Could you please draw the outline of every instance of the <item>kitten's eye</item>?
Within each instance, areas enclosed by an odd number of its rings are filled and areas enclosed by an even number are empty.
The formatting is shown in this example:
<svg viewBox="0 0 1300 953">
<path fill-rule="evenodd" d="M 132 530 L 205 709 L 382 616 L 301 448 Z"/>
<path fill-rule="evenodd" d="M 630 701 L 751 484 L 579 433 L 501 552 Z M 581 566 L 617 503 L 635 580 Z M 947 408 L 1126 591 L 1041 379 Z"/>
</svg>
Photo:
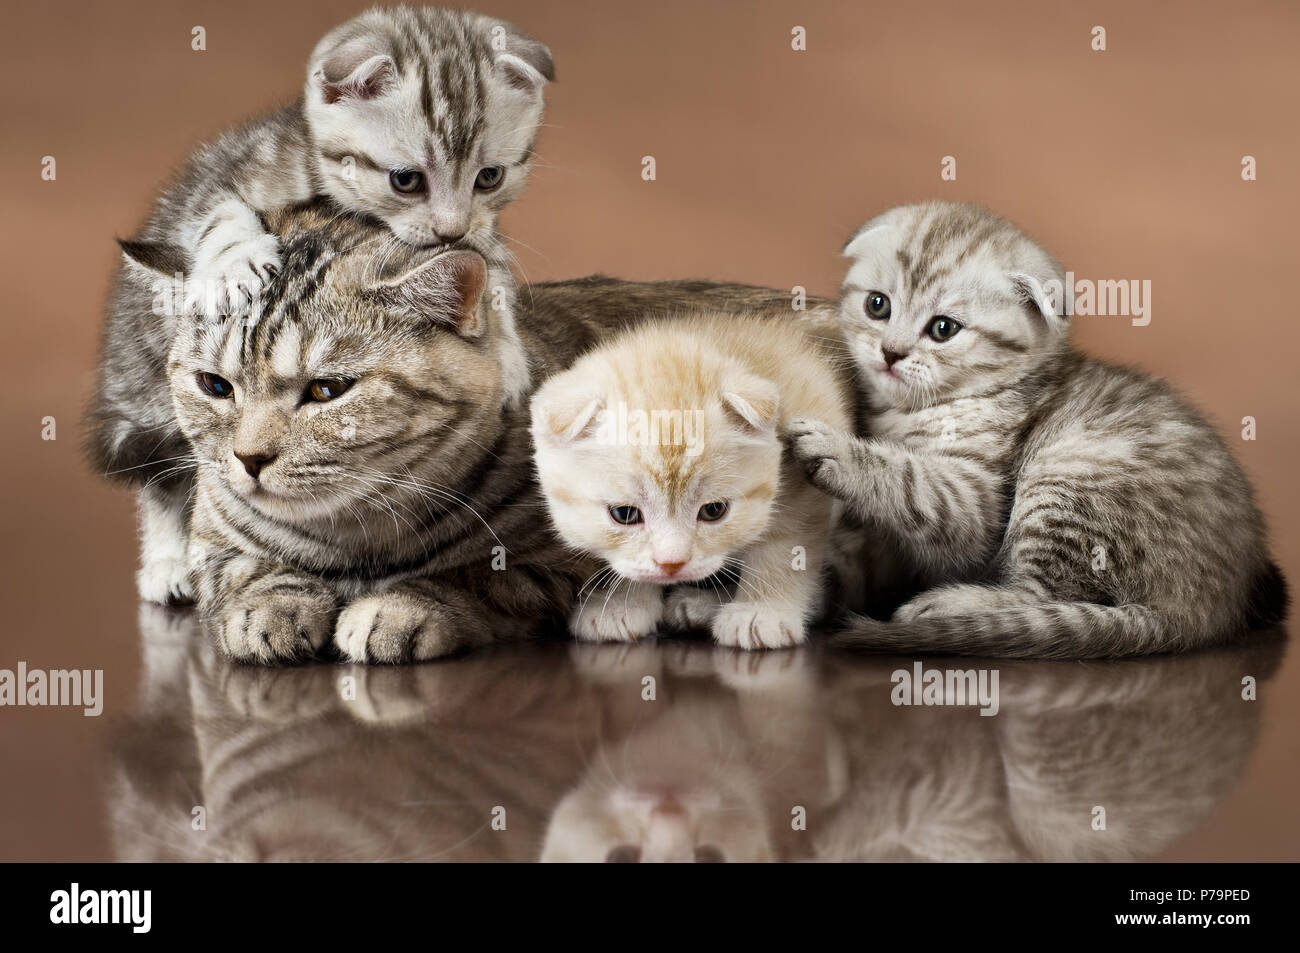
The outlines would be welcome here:
<svg viewBox="0 0 1300 953">
<path fill-rule="evenodd" d="M 963 325 L 946 316 L 936 316 L 929 324 L 926 330 L 928 335 L 937 342 L 944 342 L 954 337 Z"/>
<path fill-rule="evenodd" d="M 633 525 L 643 523 L 643 517 L 641 512 L 637 507 L 628 505 L 621 505 L 607 507 L 610 517 L 617 523 L 623 525 Z"/>
<path fill-rule="evenodd" d="M 305 392 L 304 399 L 317 402 L 325 402 L 337 398 L 351 386 L 352 382 L 338 379 L 319 379 L 311 382 Z"/>
<path fill-rule="evenodd" d="M 698 519 L 705 522 L 715 522 L 723 518 L 727 513 L 729 509 L 729 503 L 726 501 L 713 501 L 702 506 L 698 513 Z"/>
<path fill-rule="evenodd" d="M 213 373 L 201 372 L 196 375 L 197 386 L 206 394 L 216 399 L 231 399 L 234 395 L 233 385 L 225 379 Z"/>
<path fill-rule="evenodd" d="M 421 192 L 424 186 L 424 175 L 417 170 L 407 169 L 396 169 L 389 172 L 390 184 L 394 191 L 404 194 L 411 194 Z"/>
<path fill-rule="evenodd" d="M 868 316 L 876 320 L 886 320 L 890 317 L 891 311 L 890 300 L 888 296 L 877 291 L 868 291 L 865 301 L 865 310 Z"/>
<path fill-rule="evenodd" d="M 491 191 L 495 189 L 503 182 L 506 170 L 502 167 L 487 167 L 479 171 L 474 184 L 475 189 L 479 191 Z"/>
</svg>

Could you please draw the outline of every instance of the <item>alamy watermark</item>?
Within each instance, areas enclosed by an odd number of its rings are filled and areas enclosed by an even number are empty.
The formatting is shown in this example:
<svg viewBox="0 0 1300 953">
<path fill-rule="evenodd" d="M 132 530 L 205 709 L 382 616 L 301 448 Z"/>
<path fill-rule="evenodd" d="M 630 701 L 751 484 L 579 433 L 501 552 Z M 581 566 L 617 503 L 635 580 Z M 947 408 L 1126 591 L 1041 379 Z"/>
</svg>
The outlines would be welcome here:
<svg viewBox="0 0 1300 953">
<path fill-rule="evenodd" d="M 894 687 L 891 691 L 891 703 L 896 706 L 979 706 L 981 716 L 993 716 L 999 712 L 999 671 L 986 669 L 951 670 L 925 669 L 918 660 L 912 668 L 895 670 L 890 677 Z"/>
<path fill-rule="evenodd" d="M 1108 279 L 1096 280 L 1077 278 L 1073 272 L 1067 271 L 1063 283 L 1051 278 L 1044 283 L 1043 289 L 1056 314 L 1067 316 L 1129 316 L 1133 326 L 1147 326 L 1151 319 L 1151 280 Z"/>
<path fill-rule="evenodd" d="M 13 706 L 83 707 L 83 714 L 88 717 L 100 716 L 103 708 L 103 669 L 58 670 L 29 669 L 25 661 L 18 661 L 16 670 L 0 669 L 0 707 Z"/>
<path fill-rule="evenodd" d="M 703 449 L 704 411 L 699 409 L 653 409 L 630 408 L 621 402 L 613 407 L 600 409 L 595 418 L 596 428 L 594 436 L 599 443 L 611 446 L 683 446 L 687 456 L 697 456 Z"/>
</svg>

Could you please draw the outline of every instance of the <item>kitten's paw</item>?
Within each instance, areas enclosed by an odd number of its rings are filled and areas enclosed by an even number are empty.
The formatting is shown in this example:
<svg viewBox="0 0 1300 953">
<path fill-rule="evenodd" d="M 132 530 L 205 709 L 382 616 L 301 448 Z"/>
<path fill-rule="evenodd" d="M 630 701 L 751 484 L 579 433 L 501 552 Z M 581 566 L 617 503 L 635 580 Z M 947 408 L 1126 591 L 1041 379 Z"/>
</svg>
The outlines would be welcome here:
<svg viewBox="0 0 1300 953">
<path fill-rule="evenodd" d="M 631 592 L 594 593 L 579 607 L 570 620 L 570 630 L 578 639 L 596 642 L 630 642 L 654 633 L 663 614 L 663 596 L 658 587 L 647 587 L 640 593 L 634 588 Z"/>
<path fill-rule="evenodd" d="M 822 490 L 835 496 L 842 485 L 845 473 L 852 465 L 852 436 L 820 421 L 807 418 L 795 418 L 789 422 L 785 429 L 785 437 L 792 454 L 803 466 L 811 481 Z"/>
<path fill-rule="evenodd" d="M 314 657 L 327 641 L 332 628 L 334 605 L 333 597 L 323 592 L 301 591 L 297 592 L 273 592 L 253 595 L 230 606 L 215 621 L 217 641 L 228 656 L 240 662 L 266 664 L 300 661 Z"/>
<path fill-rule="evenodd" d="M 670 590 L 664 599 L 664 621 L 670 627 L 681 630 L 697 630 L 708 629 L 724 603 L 717 593 L 692 586 L 680 585 Z"/>
<path fill-rule="evenodd" d="M 720 608 L 712 624 L 713 639 L 720 645 L 749 649 L 786 648 L 801 644 L 806 640 L 806 628 L 801 612 L 791 607 L 739 601 L 730 603 Z"/>
<path fill-rule="evenodd" d="M 189 561 L 182 555 L 148 557 L 136 574 L 137 587 L 140 598 L 145 601 L 170 606 L 184 606 L 194 604 L 194 591 L 189 578 Z"/>
<path fill-rule="evenodd" d="M 353 662 L 398 663 L 428 660 L 449 655 L 460 646 L 454 621 L 445 605 L 413 593 L 391 591 L 361 598 L 349 604 L 339 615 L 334 634 L 335 644 L 345 658 Z"/>
<path fill-rule="evenodd" d="M 279 271 L 282 265 L 277 237 L 265 233 L 223 246 L 209 257 L 201 246 L 193 271 L 186 280 L 185 311 L 192 315 L 241 314 L 248 310 L 264 288 Z"/>
</svg>

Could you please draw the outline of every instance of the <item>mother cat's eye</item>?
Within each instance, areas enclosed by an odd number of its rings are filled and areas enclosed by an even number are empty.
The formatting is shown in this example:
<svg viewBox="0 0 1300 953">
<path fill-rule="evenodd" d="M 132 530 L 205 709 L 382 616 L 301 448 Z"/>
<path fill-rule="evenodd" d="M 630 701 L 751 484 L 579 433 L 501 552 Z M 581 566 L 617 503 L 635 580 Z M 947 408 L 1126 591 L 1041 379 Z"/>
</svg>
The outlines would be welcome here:
<svg viewBox="0 0 1300 953">
<path fill-rule="evenodd" d="M 864 308 L 868 316 L 876 320 L 887 320 L 891 313 L 890 297 L 877 291 L 869 291 L 866 296 Z"/>
<path fill-rule="evenodd" d="M 231 399 L 234 395 L 233 385 L 225 379 L 217 375 L 206 372 L 201 372 L 196 375 L 196 383 L 203 392 L 212 397 L 219 399 Z"/>
<path fill-rule="evenodd" d="M 698 512 L 698 519 L 707 522 L 715 522 L 723 518 L 729 510 L 729 503 L 726 501 L 715 501 L 704 504 Z"/>
<path fill-rule="evenodd" d="M 960 323 L 946 316 L 935 316 L 927 327 L 926 332 L 934 341 L 943 342 L 953 338 L 962 327 Z"/>
<path fill-rule="evenodd" d="M 481 191 L 490 191 L 498 187 L 504 179 L 506 169 L 498 167 L 488 167 L 481 169 L 476 177 L 474 185 L 475 189 Z"/>
<path fill-rule="evenodd" d="M 391 187 L 397 192 L 404 194 L 412 194 L 422 191 L 424 184 L 424 175 L 417 170 L 407 169 L 396 169 L 389 172 L 389 179 Z"/>
<path fill-rule="evenodd" d="M 643 517 L 641 512 L 637 507 L 628 505 L 620 505 L 618 506 L 608 506 L 608 512 L 611 518 L 617 523 L 624 525 L 631 525 L 638 524 L 643 522 Z"/>
<path fill-rule="evenodd" d="M 304 396 L 305 400 L 320 402 L 330 401 L 336 398 L 346 391 L 352 385 L 351 381 L 336 379 L 318 379 L 312 381 L 308 386 Z"/>
</svg>

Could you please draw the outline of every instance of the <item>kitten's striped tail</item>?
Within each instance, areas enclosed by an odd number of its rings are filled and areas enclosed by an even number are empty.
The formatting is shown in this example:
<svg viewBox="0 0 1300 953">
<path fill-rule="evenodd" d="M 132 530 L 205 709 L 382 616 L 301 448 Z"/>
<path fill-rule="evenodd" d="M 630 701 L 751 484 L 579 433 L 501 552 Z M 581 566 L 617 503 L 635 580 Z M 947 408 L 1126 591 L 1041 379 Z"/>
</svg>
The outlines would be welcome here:
<svg viewBox="0 0 1300 953">
<path fill-rule="evenodd" d="M 1105 658 L 1187 650 L 1207 643 L 1214 633 L 1183 627 L 1156 610 L 1140 605 L 1105 606 L 1080 601 L 994 608 L 970 615 L 923 617 L 907 622 L 884 622 L 856 615 L 846 629 L 831 636 L 828 644 L 894 654 L 933 653 L 1011 658 Z"/>
</svg>

